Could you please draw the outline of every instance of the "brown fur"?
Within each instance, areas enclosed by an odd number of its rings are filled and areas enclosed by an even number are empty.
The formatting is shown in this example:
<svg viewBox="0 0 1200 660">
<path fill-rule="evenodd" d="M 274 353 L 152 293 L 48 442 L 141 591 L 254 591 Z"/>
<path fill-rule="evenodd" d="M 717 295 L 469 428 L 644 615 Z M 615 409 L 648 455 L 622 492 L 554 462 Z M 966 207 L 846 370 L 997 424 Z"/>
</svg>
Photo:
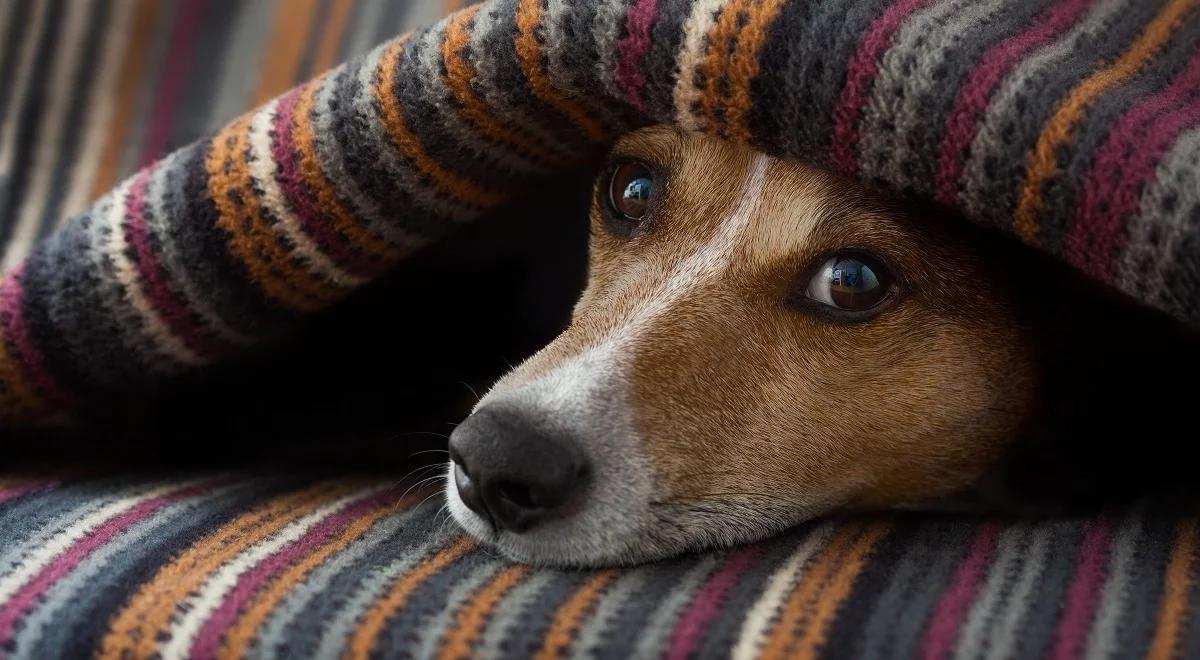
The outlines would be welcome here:
<svg viewBox="0 0 1200 660">
<path fill-rule="evenodd" d="M 879 507 L 908 504 L 952 494 L 977 480 L 1006 451 L 1035 395 L 1034 359 L 1010 296 L 966 233 L 884 200 L 862 186 L 798 164 L 772 160 L 751 227 L 740 236 L 735 258 L 721 276 L 690 289 L 635 339 L 630 397 L 636 427 L 655 470 L 662 503 L 753 502 L 771 510 L 792 507 L 811 514 L 837 507 Z M 731 210 L 755 153 L 718 140 L 653 127 L 625 137 L 613 152 L 658 167 L 656 203 L 648 229 L 626 239 L 606 232 L 601 209 L 608 182 L 601 179 L 594 209 L 589 282 L 566 333 L 505 380 L 508 387 L 529 381 L 610 334 L 647 303 L 677 264 L 701 247 Z M 877 318 L 865 323 L 832 323 L 790 307 L 784 297 L 804 270 L 822 255 L 847 246 L 872 251 L 887 260 L 901 281 L 900 298 Z"/>
</svg>

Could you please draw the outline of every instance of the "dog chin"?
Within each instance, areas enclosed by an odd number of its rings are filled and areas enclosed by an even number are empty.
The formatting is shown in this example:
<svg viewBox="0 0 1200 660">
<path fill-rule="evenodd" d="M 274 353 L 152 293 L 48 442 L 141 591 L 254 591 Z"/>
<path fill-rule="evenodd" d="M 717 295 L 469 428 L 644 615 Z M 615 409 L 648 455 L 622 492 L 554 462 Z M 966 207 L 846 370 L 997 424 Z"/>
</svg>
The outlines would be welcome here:
<svg viewBox="0 0 1200 660">
<path fill-rule="evenodd" d="M 810 517 L 793 511 L 765 511 L 751 520 L 714 513 L 713 509 L 664 511 L 652 516 L 648 503 L 639 513 L 630 507 L 600 520 L 586 513 L 567 520 L 553 521 L 521 534 L 494 530 L 487 521 L 465 506 L 452 481 L 446 488 L 447 506 L 454 520 L 466 533 L 498 551 L 515 562 L 537 566 L 573 568 L 627 566 L 673 557 L 691 552 L 726 548 L 767 538 Z"/>
</svg>

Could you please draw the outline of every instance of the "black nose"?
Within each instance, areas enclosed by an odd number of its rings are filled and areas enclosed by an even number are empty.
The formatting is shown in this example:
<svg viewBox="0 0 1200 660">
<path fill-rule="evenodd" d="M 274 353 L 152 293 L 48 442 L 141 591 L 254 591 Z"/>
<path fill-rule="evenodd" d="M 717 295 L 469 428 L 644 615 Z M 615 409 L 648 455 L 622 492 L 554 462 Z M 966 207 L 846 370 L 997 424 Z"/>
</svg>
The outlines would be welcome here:
<svg viewBox="0 0 1200 660">
<path fill-rule="evenodd" d="M 590 471 L 588 463 L 573 442 L 539 430 L 518 413 L 507 409 L 483 407 L 454 429 L 449 442 L 450 455 L 455 464 L 455 480 L 460 497 L 469 508 L 492 523 L 493 527 L 517 533 L 523 532 L 540 523 L 568 514 L 586 487 Z"/>
</svg>

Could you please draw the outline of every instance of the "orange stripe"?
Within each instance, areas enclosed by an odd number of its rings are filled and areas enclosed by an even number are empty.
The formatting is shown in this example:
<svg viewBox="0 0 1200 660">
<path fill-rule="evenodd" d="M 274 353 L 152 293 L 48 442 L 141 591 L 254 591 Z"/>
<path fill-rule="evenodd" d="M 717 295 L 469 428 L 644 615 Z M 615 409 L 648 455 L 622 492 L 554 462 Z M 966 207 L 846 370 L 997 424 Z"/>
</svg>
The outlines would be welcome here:
<svg viewBox="0 0 1200 660">
<path fill-rule="evenodd" d="M 474 652 L 474 644 L 483 632 L 492 612 L 509 591 L 528 575 L 529 571 L 528 567 L 520 565 L 510 565 L 502 570 L 484 587 L 470 598 L 456 613 L 454 627 L 449 630 L 438 652 L 439 660 L 456 660 L 470 658 Z"/>
<path fill-rule="evenodd" d="M 522 70 L 528 81 L 534 95 L 555 108 L 577 125 L 592 142 L 601 144 L 609 142 L 609 134 L 599 122 L 590 117 L 582 107 L 558 93 L 544 70 L 540 48 L 535 32 L 541 21 L 542 7 L 542 0 L 519 0 L 516 17 L 518 32 L 515 38 L 515 46 Z"/>
<path fill-rule="evenodd" d="M 153 657 L 162 631 L 166 629 L 177 607 L 205 582 L 210 575 L 239 554 L 301 517 L 358 486 L 350 483 L 323 483 L 275 499 L 241 516 L 194 544 L 156 574 L 154 578 L 144 584 L 113 621 L 101 645 L 99 657 L 104 660 L 117 660 L 130 657 Z"/>
<path fill-rule="evenodd" d="M 89 199 L 95 199 L 103 195 L 117 183 L 122 152 L 127 143 L 126 139 L 135 111 L 135 105 L 139 96 L 137 92 L 143 77 L 142 67 L 147 60 L 146 51 L 153 42 L 153 35 L 157 32 L 155 23 L 162 3 L 158 0 L 138 0 L 137 5 L 132 9 L 134 18 L 125 42 L 126 48 L 117 78 L 116 88 L 112 92 L 115 98 L 115 106 L 108 130 L 108 137 L 98 161 Z"/>
<path fill-rule="evenodd" d="M 258 106 L 294 86 L 297 76 L 297 70 L 316 12 L 317 0 L 279 0 L 277 6 L 274 27 L 271 36 L 264 49 L 264 60 L 251 107 Z"/>
<path fill-rule="evenodd" d="M 703 77 L 703 86 L 701 90 L 699 108 L 697 119 L 708 124 L 708 127 L 720 128 L 717 113 L 721 100 L 720 85 L 727 75 L 728 59 L 740 30 L 739 18 L 747 8 L 751 0 L 731 0 L 724 7 L 707 35 L 705 57 L 697 68 Z"/>
<path fill-rule="evenodd" d="M 761 657 L 782 657 L 796 639 L 795 631 L 813 607 L 824 588 L 834 577 L 836 571 L 841 566 L 846 552 L 864 535 L 861 525 L 848 525 L 838 530 L 822 551 L 814 558 L 778 613 L 778 620 L 763 645 Z"/>
<path fill-rule="evenodd" d="M 519 153 L 539 160 L 551 165 L 567 164 L 567 160 L 499 119 L 471 87 L 471 81 L 476 77 L 476 70 L 464 54 L 469 47 L 470 34 L 468 26 L 481 8 L 476 5 L 455 15 L 448 23 L 442 45 L 442 54 L 446 69 L 446 85 L 460 105 L 462 115 L 470 121 L 486 136 L 510 147 Z"/>
<path fill-rule="evenodd" d="M 306 84 L 299 92 L 294 113 L 294 128 L 293 135 L 300 158 L 300 170 L 315 198 L 316 205 L 323 215 L 327 216 L 340 234 L 348 238 L 353 245 L 389 261 L 397 261 L 403 252 L 400 248 L 376 237 L 353 217 L 340 202 L 337 192 L 325 177 L 317 158 L 316 138 L 311 119 L 317 91 L 324 81 L 324 77 Z"/>
<path fill-rule="evenodd" d="M 730 83 L 730 93 L 725 106 L 725 118 L 722 134 L 727 137 L 746 142 L 750 140 L 750 132 L 746 122 L 746 117 L 752 105 L 750 90 L 752 82 L 758 77 L 761 52 L 771 25 L 779 15 L 785 0 L 764 0 L 751 10 L 746 24 L 739 30 L 737 48 L 732 55 L 727 70 Z"/>
<path fill-rule="evenodd" d="M 1101 94 L 1137 74 L 1180 26 L 1185 16 L 1196 4 L 1196 0 L 1172 0 L 1155 17 L 1116 62 L 1094 73 L 1073 89 L 1067 98 L 1062 102 L 1041 133 L 1034 149 L 1028 157 L 1027 172 L 1014 216 L 1014 228 L 1018 235 L 1029 244 L 1037 240 L 1037 217 L 1045 204 L 1042 195 L 1043 186 L 1058 170 L 1057 152 L 1073 139 L 1072 132 L 1085 113 Z"/>
<path fill-rule="evenodd" d="M 337 64 L 338 56 L 338 49 L 347 28 L 356 0 L 333 0 L 329 15 L 325 23 L 320 30 L 320 40 L 314 56 L 313 69 L 314 73 L 322 73 L 330 69 Z"/>
<path fill-rule="evenodd" d="M 340 552 L 367 533 L 380 519 L 410 505 L 416 500 L 417 494 L 411 494 L 389 506 L 382 506 L 355 520 L 329 542 L 308 555 L 275 578 L 256 596 L 226 633 L 219 657 L 230 658 L 246 657 L 248 649 L 256 637 L 260 626 L 274 610 L 282 599 L 315 569 L 333 555 Z"/>
<path fill-rule="evenodd" d="M 557 611 L 544 640 L 543 645 L 536 657 L 539 660 L 549 660 L 565 657 L 576 634 L 585 617 L 590 613 L 596 601 L 619 575 L 618 571 L 609 569 L 597 572 L 582 585 Z"/>
<path fill-rule="evenodd" d="M 395 78 L 403 49 L 408 37 L 406 35 L 393 41 L 381 58 L 376 74 L 378 80 L 375 90 L 376 100 L 381 111 L 383 124 L 394 144 L 416 167 L 422 174 L 433 181 L 439 191 L 457 200 L 486 209 L 497 205 L 505 200 L 507 196 L 483 189 L 473 182 L 446 169 L 426 152 L 415 135 L 410 131 L 399 104 L 393 97 L 391 92 L 395 85 Z"/>
<path fill-rule="evenodd" d="M 857 578 L 863 569 L 871 552 L 877 544 L 890 531 L 890 526 L 884 523 L 877 523 L 871 525 L 849 551 L 841 566 L 823 590 L 817 602 L 815 611 L 806 623 L 796 645 L 794 657 L 801 658 L 816 658 L 826 641 L 826 633 L 838 610 L 849 595 Z"/>
<path fill-rule="evenodd" d="M 1178 657 L 1179 636 L 1184 627 L 1186 617 L 1188 613 L 1189 597 L 1193 587 L 1195 575 L 1194 565 L 1197 541 L 1197 521 L 1193 518 L 1180 523 L 1164 579 L 1164 595 L 1158 618 L 1155 634 L 1146 657 L 1153 659 Z"/>
<path fill-rule="evenodd" d="M 218 212 L 217 224 L 227 232 L 230 249 L 245 263 L 252 277 L 267 294 L 293 308 L 304 311 L 315 311 L 338 299 L 332 284 L 317 279 L 296 263 L 279 242 L 266 222 L 253 185 L 247 162 L 249 116 L 243 116 L 226 127 L 213 139 L 206 165 L 209 176 L 209 190 Z"/>
<path fill-rule="evenodd" d="M 390 588 L 361 618 L 344 656 L 348 660 L 358 659 L 368 660 L 380 634 L 385 624 L 407 601 L 412 592 L 424 581 L 437 573 L 475 547 L 477 542 L 466 536 L 461 536 L 449 545 L 397 579 Z"/>
</svg>

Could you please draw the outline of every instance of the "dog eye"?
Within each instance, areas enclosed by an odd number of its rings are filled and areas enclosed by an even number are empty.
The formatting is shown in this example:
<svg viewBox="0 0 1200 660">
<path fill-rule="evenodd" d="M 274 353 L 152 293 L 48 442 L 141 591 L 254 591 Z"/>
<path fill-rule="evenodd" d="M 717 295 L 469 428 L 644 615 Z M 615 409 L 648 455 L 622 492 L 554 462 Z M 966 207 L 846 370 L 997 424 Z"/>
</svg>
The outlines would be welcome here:
<svg viewBox="0 0 1200 660">
<path fill-rule="evenodd" d="M 609 180 L 608 201 L 612 211 L 625 219 L 638 222 L 644 218 L 648 209 L 653 188 L 653 175 L 649 167 L 639 162 L 632 161 L 618 165 L 613 171 Z"/>
<path fill-rule="evenodd" d="M 818 267 L 808 284 L 805 293 L 807 298 L 837 310 L 848 312 L 866 312 L 875 308 L 888 298 L 893 289 L 893 277 L 884 265 L 877 259 L 869 255 L 855 252 L 842 252 L 834 255 Z"/>
</svg>

